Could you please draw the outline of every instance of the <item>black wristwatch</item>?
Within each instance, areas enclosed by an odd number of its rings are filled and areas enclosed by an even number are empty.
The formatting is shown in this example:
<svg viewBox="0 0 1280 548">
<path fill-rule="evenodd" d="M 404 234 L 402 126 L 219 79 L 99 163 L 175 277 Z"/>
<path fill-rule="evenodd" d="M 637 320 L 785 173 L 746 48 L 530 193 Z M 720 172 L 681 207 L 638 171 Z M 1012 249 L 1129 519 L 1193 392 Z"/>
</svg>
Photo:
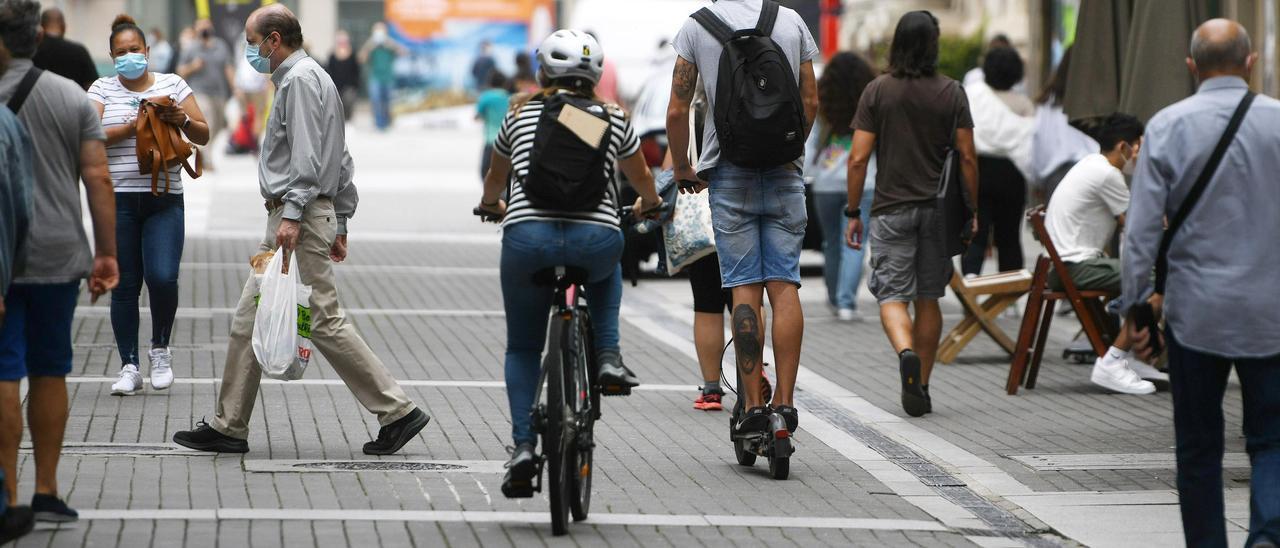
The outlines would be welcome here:
<svg viewBox="0 0 1280 548">
<path fill-rule="evenodd" d="M 861 218 L 861 208 L 857 208 L 850 210 L 846 208 L 843 212 L 845 217 L 852 219 L 853 218 Z"/>
<path fill-rule="evenodd" d="M 187 115 L 183 123 L 180 127 L 185 130 L 191 123 L 192 119 L 188 116 Z"/>
</svg>

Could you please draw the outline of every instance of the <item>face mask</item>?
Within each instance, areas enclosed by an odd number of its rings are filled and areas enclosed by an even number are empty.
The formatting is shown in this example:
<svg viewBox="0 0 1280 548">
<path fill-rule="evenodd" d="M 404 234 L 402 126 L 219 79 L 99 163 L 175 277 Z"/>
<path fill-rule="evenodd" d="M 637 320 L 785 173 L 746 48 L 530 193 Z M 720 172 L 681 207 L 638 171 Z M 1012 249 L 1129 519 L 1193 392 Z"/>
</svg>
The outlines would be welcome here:
<svg viewBox="0 0 1280 548">
<path fill-rule="evenodd" d="M 379 30 L 372 33 L 372 40 L 376 43 L 380 44 L 386 41 L 387 35 L 385 31 Z"/>
<path fill-rule="evenodd" d="M 126 53 L 115 58 L 114 62 L 116 72 L 121 76 L 129 80 L 134 80 L 144 75 L 148 67 L 148 61 L 143 53 Z"/>
<path fill-rule="evenodd" d="M 247 44 L 245 48 L 245 57 L 249 64 L 258 72 L 265 74 L 271 74 L 270 60 L 270 56 L 274 54 L 275 50 L 265 56 L 260 55 L 260 45 Z"/>
<path fill-rule="evenodd" d="M 1125 162 L 1121 170 L 1124 175 L 1128 176 L 1132 176 L 1136 168 L 1136 164 L 1137 154 L 1126 155 Z M 1133 150 L 1132 147 L 1130 147 L 1131 154 Z"/>
</svg>

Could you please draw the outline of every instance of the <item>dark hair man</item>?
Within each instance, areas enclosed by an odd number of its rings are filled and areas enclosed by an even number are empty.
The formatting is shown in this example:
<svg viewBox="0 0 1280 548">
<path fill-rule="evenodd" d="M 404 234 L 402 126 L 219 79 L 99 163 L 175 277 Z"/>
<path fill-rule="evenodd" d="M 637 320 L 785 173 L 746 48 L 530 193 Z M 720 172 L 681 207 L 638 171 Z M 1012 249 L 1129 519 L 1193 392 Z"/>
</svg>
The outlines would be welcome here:
<svg viewBox="0 0 1280 548">
<path fill-rule="evenodd" d="M 1250 534 L 1246 546 L 1280 545 L 1280 419 L 1280 310 L 1274 298 L 1280 291 L 1280 197 L 1274 176 L 1280 172 L 1280 133 L 1280 101 L 1257 95 L 1203 192 L 1180 226 L 1178 214 L 1248 88 L 1248 78 L 1257 59 L 1245 29 L 1233 20 L 1215 19 L 1202 24 L 1193 34 L 1187 66 L 1201 83 L 1196 94 L 1157 113 L 1150 121 L 1132 187 L 1122 271 L 1125 304 L 1149 302 L 1158 316 L 1162 310 L 1167 322 L 1163 335 L 1130 325 L 1135 354 L 1143 360 L 1151 356 L 1151 337 L 1162 337 L 1167 343 L 1176 439 L 1177 479 L 1185 541 L 1188 546 L 1226 546 L 1221 458 L 1224 450 L 1223 395 L 1233 365 L 1242 389 L 1246 448 L 1252 464 Z M 1167 249 L 1167 277 L 1163 293 L 1156 293 L 1150 277 L 1163 237 L 1172 238 Z M 1172 231 L 1164 237 L 1166 217 Z"/>
<path fill-rule="evenodd" d="M 43 38 L 39 43 L 37 52 L 31 58 L 35 66 L 72 80 L 86 90 L 99 77 L 96 66 L 86 48 L 81 44 L 63 38 L 66 31 L 65 17 L 60 9 L 55 7 L 45 10 L 40 17 L 40 26 L 43 31 Z"/>
<path fill-rule="evenodd" d="M 802 120 L 795 120 L 801 151 L 795 158 L 766 168 L 743 167 L 726 159 L 733 151 L 721 149 L 725 139 L 717 128 L 720 116 L 707 116 L 702 149 L 696 172 L 687 154 L 673 154 L 675 180 L 698 182 L 698 191 L 710 185 L 710 201 L 723 287 L 732 289 L 734 339 L 746 413 L 735 427 L 735 432 L 763 430 L 771 413 L 781 414 L 789 430 L 795 430 L 799 420 L 792 400 L 798 370 L 804 321 L 799 298 L 799 257 L 807 218 L 803 180 L 799 169 L 804 157 L 802 146 L 816 116 L 818 98 L 812 62 L 820 53 L 802 18 L 789 8 L 779 8 L 769 36 L 782 52 L 794 81 L 803 107 Z M 691 17 L 672 42 L 677 55 L 667 119 L 670 151 L 689 151 L 689 113 L 699 75 L 705 87 L 709 113 L 716 112 L 717 100 L 723 100 L 718 84 L 728 89 L 733 83 L 719 81 L 721 57 L 726 47 L 701 23 Z M 706 8 L 723 25 L 733 29 L 757 28 L 767 5 L 760 0 L 721 0 Z M 777 364 L 777 384 L 770 407 L 762 392 L 763 339 L 760 310 L 766 290 L 773 313 L 773 349 Z M 752 135 L 744 139 L 764 138 Z"/>
<path fill-rule="evenodd" d="M 1132 174 L 1142 145 L 1143 124 L 1133 115 L 1115 113 L 1102 120 L 1092 130 L 1092 136 L 1100 145 L 1099 151 L 1082 159 L 1064 176 L 1048 205 L 1045 216 L 1046 230 L 1078 289 L 1117 292 L 1121 290 L 1120 258 L 1107 257 L 1105 251 L 1116 229 L 1123 224 L 1130 196 L 1124 177 Z M 1122 330 L 1106 354 L 1096 359 L 1090 378 L 1093 383 L 1112 391 L 1129 394 L 1151 394 L 1157 390 L 1154 382 L 1167 383 L 1168 375 L 1133 357 L 1127 330 Z M 1050 284 L 1060 291 L 1061 285 L 1055 272 L 1050 274 Z"/>
<path fill-rule="evenodd" d="M 4 468 L 9 499 L 17 500 L 17 449 L 23 433 L 19 380 L 29 378 L 28 414 L 36 471 L 32 506 L 37 520 L 62 522 L 75 521 L 79 515 L 58 498 L 57 469 L 68 413 L 65 377 L 72 369 L 72 327 L 82 279 L 89 278 L 88 288 L 94 300 L 117 285 L 114 190 L 108 174 L 104 132 L 96 109 L 84 91 L 73 81 L 34 67 L 31 59 L 44 32 L 38 27 L 39 3 L 31 0 L 0 0 L 0 39 L 13 58 L 0 80 L 0 102 L 14 107 L 33 144 L 33 217 L 24 243 L 23 260 L 5 296 L 6 317 L 0 331 L 0 464 Z M 95 243 L 92 254 L 83 228 L 79 184 L 83 180 L 94 228 Z"/>
<path fill-rule="evenodd" d="M 978 171 L 968 99 L 959 83 L 937 73 L 939 28 L 936 18 L 926 10 L 904 14 L 897 27 L 890 50 L 890 72 L 874 80 L 864 91 L 852 125 L 855 129 L 849 161 L 847 214 L 851 219 L 846 237 L 848 244 L 859 250 L 864 244 L 859 204 L 862 197 L 869 159 L 874 151 L 877 161 L 875 193 L 871 214 L 871 274 L 867 285 L 880 304 L 881 322 L 899 359 L 903 407 L 907 414 L 916 418 L 932 411 L 928 383 L 941 334 L 941 314 L 937 301 L 944 295 L 954 267 L 947 254 L 934 205 L 947 150 L 953 146 L 960 153 L 962 177 L 970 199 L 978 196 Z M 915 320 L 908 312 L 908 304 L 914 304 Z"/>
<path fill-rule="evenodd" d="M 366 409 L 376 414 L 381 427 L 377 439 L 363 445 L 366 455 L 393 454 L 425 427 L 430 418 L 410 400 L 341 311 L 332 265 L 347 256 L 347 220 L 355 213 L 358 197 L 352 178 L 354 167 L 346 146 L 343 114 L 338 90 L 322 66 L 302 51 L 303 33 L 295 14 L 279 3 L 254 10 L 245 23 L 246 59 L 257 72 L 270 73 L 276 92 L 259 159 L 259 184 L 268 212 L 268 237 L 259 245 L 259 252 L 273 251 L 293 256 L 294 264 L 285 268 L 298 268 L 302 283 L 311 286 L 312 341 Z M 222 383 L 213 424 L 199 423 L 194 430 L 174 433 L 174 442 L 196 450 L 239 453 L 247 452 L 248 422 L 256 400 L 261 373 L 254 356 L 251 341 L 256 309 L 254 280 L 246 282 L 233 320 Z"/>
</svg>

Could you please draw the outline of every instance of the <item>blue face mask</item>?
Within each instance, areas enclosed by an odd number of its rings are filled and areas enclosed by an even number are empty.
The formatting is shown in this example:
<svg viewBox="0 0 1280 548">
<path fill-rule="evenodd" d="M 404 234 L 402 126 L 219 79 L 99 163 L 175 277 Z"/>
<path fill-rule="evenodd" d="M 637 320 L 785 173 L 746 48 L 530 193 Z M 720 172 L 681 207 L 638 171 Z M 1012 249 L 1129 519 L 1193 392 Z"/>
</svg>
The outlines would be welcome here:
<svg viewBox="0 0 1280 548">
<path fill-rule="evenodd" d="M 265 56 L 260 55 L 260 44 L 256 45 L 252 44 L 246 44 L 245 51 L 245 58 L 254 70 L 263 74 L 271 74 L 271 66 L 270 56 L 274 54 L 275 50 Z"/>
<path fill-rule="evenodd" d="M 114 62 L 116 72 L 121 76 L 129 80 L 133 80 L 142 76 L 146 73 L 148 66 L 148 61 L 144 54 L 140 53 L 128 53 L 116 57 Z"/>
</svg>

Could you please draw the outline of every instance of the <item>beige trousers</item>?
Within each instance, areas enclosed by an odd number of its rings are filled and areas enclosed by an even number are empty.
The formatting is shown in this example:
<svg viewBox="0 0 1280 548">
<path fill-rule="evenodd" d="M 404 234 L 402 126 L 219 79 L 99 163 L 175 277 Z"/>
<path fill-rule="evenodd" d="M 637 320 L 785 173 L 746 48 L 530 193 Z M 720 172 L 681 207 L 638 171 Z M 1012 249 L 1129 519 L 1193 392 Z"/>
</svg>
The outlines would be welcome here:
<svg viewBox="0 0 1280 548">
<path fill-rule="evenodd" d="M 343 314 L 339 301 L 329 251 L 336 237 L 337 221 L 331 199 L 319 196 L 304 211 L 292 268 L 298 268 L 301 282 L 311 286 L 312 344 L 328 361 L 359 402 L 378 417 L 379 424 L 385 426 L 407 415 L 415 406 Z M 254 282 L 250 277 L 243 290 L 232 323 L 227 357 L 212 427 L 219 432 L 232 437 L 246 439 L 248 435 L 248 423 L 257 397 L 261 374 L 251 347 L 252 332 L 256 313 Z M 266 234 L 258 252 L 275 249 L 275 235 L 284 208 L 276 208 L 268 217 Z"/>
</svg>

